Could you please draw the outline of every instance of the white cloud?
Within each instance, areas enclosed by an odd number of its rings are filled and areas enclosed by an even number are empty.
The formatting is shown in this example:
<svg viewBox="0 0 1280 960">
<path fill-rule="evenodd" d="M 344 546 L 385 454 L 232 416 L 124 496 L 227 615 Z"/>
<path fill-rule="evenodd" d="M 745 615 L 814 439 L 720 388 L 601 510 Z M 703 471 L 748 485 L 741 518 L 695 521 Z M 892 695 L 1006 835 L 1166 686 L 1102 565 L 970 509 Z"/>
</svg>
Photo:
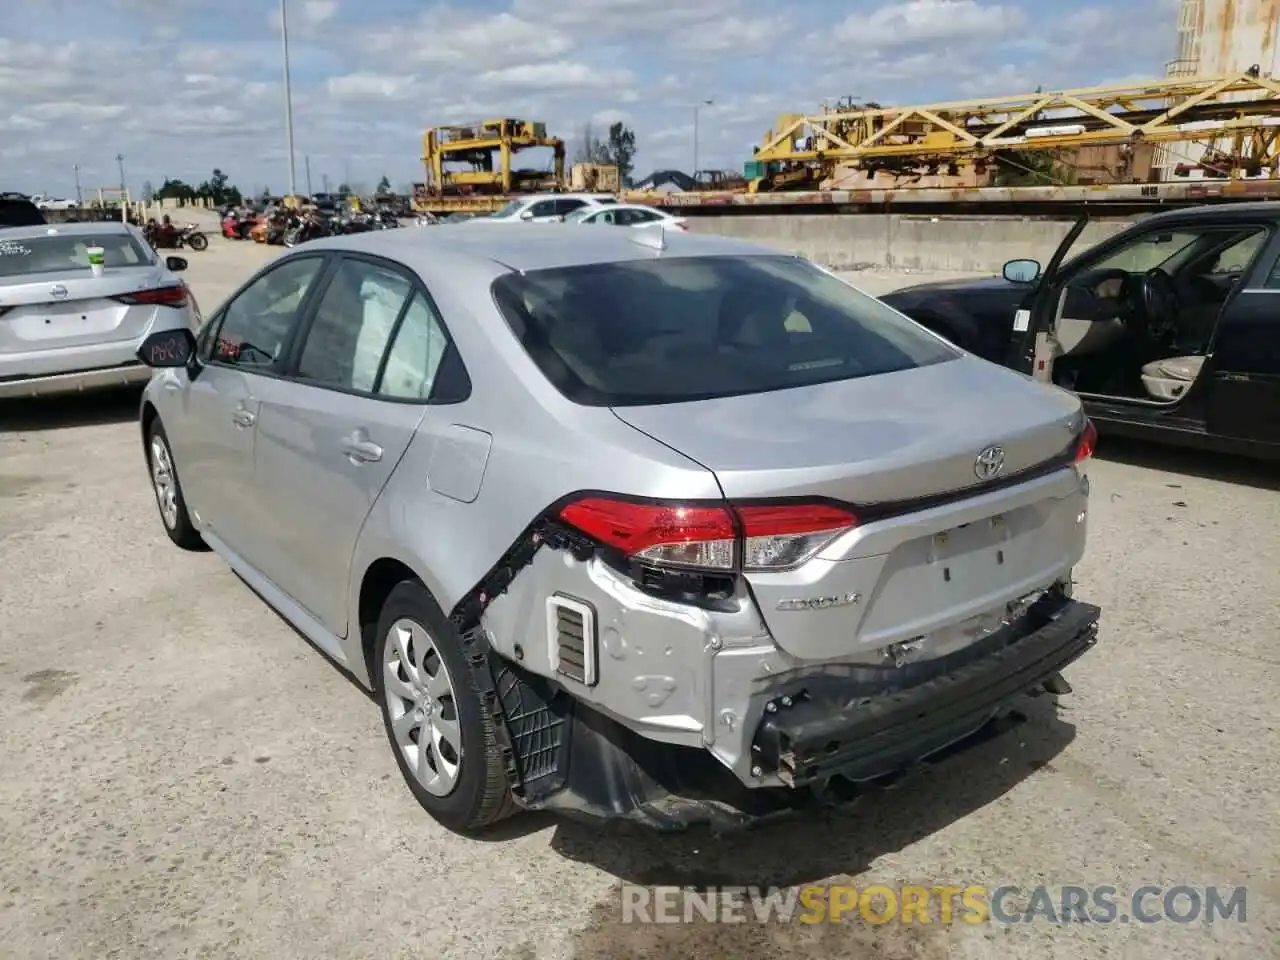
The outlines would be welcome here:
<svg viewBox="0 0 1280 960">
<path fill-rule="evenodd" d="M 304 0 L 302 6 L 304 22 L 317 25 L 330 21 L 337 16 L 339 7 L 337 0 Z"/>
<path fill-rule="evenodd" d="M 420 90 L 416 75 L 392 75 L 372 73 L 355 73 L 330 78 L 327 83 L 328 94 L 336 100 L 346 102 L 354 102 L 376 100 L 405 100 L 414 96 Z"/>
<path fill-rule="evenodd" d="M 289 0 L 289 21 L 297 169 L 309 157 L 317 190 L 323 178 L 373 182 L 384 173 L 399 185 L 419 178 L 423 128 L 505 115 L 546 122 L 550 131 L 570 140 L 586 121 L 601 127 L 620 119 L 637 131 L 639 171 L 689 165 L 692 153 L 692 104 L 711 99 L 699 112 L 699 165 L 738 169 L 780 113 L 815 112 L 823 100 L 848 93 L 887 104 L 907 104 L 1095 84 L 1110 77 L 1157 74 L 1173 54 L 1177 0 L 1131 0 L 1123 5 L 1090 0 L 1069 10 L 1023 0 L 808 0 L 797 14 L 764 0 L 493 0 L 480 9 L 472 0 L 435 0 L 396 15 L 382 13 L 384 0 Z M 198 181 L 220 166 L 244 189 L 281 188 L 286 172 L 277 0 L 101 0 L 96 5 L 77 0 L 0 0 L 5 12 L 0 51 L 0 156 L 4 156 L 4 188 L 69 192 L 72 164 L 80 164 L 84 184 L 117 180 L 115 156 L 123 152 L 131 187 L 172 175 Z"/>
<path fill-rule="evenodd" d="M 873 48 L 880 46 L 903 46 L 940 41 L 972 40 L 997 41 L 1013 34 L 1026 22 L 1026 14 L 1018 7 L 983 3 L 978 0 L 909 0 L 909 2 L 880 7 L 869 14 L 853 13 L 834 30 L 833 35 L 837 43 L 857 42 L 861 48 Z"/>
<path fill-rule="evenodd" d="M 481 87 L 523 89 L 549 92 L 558 91 L 607 90 L 619 91 L 635 83 L 635 76 L 627 69 L 598 69 L 582 63 L 564 62 L 550 62 L 537 64 L 527 64 L 488 71 L 476 77 L 476 84 Z"/>
</svg>

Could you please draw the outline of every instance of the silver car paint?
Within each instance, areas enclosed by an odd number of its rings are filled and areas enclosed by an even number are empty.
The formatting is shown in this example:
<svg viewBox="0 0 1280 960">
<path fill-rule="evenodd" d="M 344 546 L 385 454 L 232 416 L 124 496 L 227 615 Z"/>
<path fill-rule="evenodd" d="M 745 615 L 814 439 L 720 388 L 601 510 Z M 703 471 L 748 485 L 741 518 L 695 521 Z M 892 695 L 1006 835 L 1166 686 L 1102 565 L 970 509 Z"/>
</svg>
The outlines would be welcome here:
<svg viewBox="0 0 1280 960">
<path fill-rule="evenodd" d="M 85 269 L 0 278 L 0 399 L 49 395 L 146 382 L 152 376 L 149 368 L 136 363 L 135 353 L 142 340 L 152 332 L 184 326 L 194 330 L 201 319 L 190 293 L 187 307 L 101 303 L 114 295 L 179 283 L 179 279 L 151 249 L 140 232 L 127 223 L 107 222 L 12 228 L 4 230 L 3 240 L 13 242 L 46 237 L 53 231 L 62 236 L 127 233 L 153 258 L 151 263 L 134 267 L 110 267 L 101 278 L 94 278 Z M 49 322 L 64 317 L 75 320 L 76 332 L 55 338 L 42 335 Z M 87 297 L 99 302 L 90 309 L 85 307 Z"/>
<path fill-rule="evenodd" d="M 348 250 L 387 257 L 418 273 L 433 297 L 470 373 L 474 391 L 462 404 L 417 406 L 389 404 L 209 365 L 191 384 L 185 371 L 164 371 L 145 392 L 166 426 L 193 516 L 213 548 L 317 645 L 368 685 L 358 612 L 362 582 L 374 564 L 393 559 L 416 573 L 446 611 L 454 606 L 548 506 L 579 490 L 604 490 L 663 498 L 694 499 L 804 492 L 866 503 L 953 490 L 974 483 L 974 457 L 989 443 L 1005 444 L 1013 471 L 1064 449 L 1081 414 L 1078 400 L 965 355 L 927 368 L 795 391 L 789 404 L 778 394 L 648 408 L 589 408 L 568 401 L 542 376 L 495 310 L 488 285 L 505 271 L 670 255 L 777 255 L 754 245 L 698 235 L 670 235 L 665 255 L 633 240 L 633 231 L 575 231 L 531 225 L 520 231 L 474 231 L 462 226 L 360 235 L 308 243 L 304 254 Z M 543 608 L 557 590 L 591 602 L 597 611 L 601 665 L 595 687 L 566 682 L 572 693 L 653 739 L 704 746 L 752 785 L 748 742 L 771 688 L 789 673 L 877 661 L 892 640 L 925 635 L 923 656 L 940 655 L 1012 600 L 1068 577 L 1084 548 L 1088 480 L 1077 467 L 861 526 L 794 571 L 752 576 L 729 612 L 711 612 L 649 597 L 604 565 L 544 550 L 487 609 L 482 622 L 497 652 L 511 657 L 519 643 L 527 670 L 553 674 Z M 922 585 L 920 570 L 946 560 L 944 538 L 968 524 L 964 549 L 1004 548 L 1006 573 L 972 577 L 946 591 Z M 351 462 L 343 440 L 358 429 L 385 448 L 383 461 Z M 778 610 L 781 599 L 856 594 L 858 601 L 819 610 Z M 258 416 L 251 426 L 233 425 L 241 407 Z"/>
</svg>

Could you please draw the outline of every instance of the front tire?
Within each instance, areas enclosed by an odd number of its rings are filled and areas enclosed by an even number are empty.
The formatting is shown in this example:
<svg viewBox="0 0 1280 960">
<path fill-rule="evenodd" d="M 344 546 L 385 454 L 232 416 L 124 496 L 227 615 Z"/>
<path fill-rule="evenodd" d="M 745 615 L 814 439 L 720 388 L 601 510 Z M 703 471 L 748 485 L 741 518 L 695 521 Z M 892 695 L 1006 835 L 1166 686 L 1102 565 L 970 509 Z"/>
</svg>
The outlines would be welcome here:
<svg viewBox="0 0 1280 960">
<path fill-rule="evenodd" d="M 385 729 L 400 771 L 416 799 L 434 819 L 449 830 L 464 834 L 476 832 L 510 815 L 515 809 L 498 741 L 495 722 L 481 699 L 459 634 L 427 590 L 417 581 L 405 581 L 393 588 L 379 618 L 371 675 L 383 716 Z"/>
<path fill-rule="evenodd" d="M 186 505 L 172 455 L 162 423 L 157 418 L 148 430 L 147 449 L 147 460 L 157 504 L 166 533 L 174 544 L 185 550 L 203 550 L 207 548 L 202 538 L 192 523 Z"/>
<path fill-rule="evenodd" d="M 206 250 L 208 246 L 208 238 L 202 233 L 193 233 L 187 239 L 187 243 L 190 248 L 198 252 Z"/>
</svg>

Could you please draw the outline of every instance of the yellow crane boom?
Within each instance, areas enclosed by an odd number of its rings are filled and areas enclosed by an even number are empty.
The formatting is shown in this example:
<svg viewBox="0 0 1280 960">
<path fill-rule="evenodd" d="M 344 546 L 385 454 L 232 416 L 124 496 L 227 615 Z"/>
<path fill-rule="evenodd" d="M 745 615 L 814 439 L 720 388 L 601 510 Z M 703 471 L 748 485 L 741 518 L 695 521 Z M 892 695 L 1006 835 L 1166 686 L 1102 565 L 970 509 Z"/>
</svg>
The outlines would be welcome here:
<svg viewBox="0 0 1280 960">
<path fill-rule="evenodd" d="M 1242 73 L 1178 78 L 915 106 L 840 108 L 809 116 L 787 115 L 779 118 L 776 132 L 769 131 L 746 169 L 754 191 L 811 188 L 843 164 L 873 172 L 917 173 L 997 158 L 1008 151 L 1065 150 L 1109 144 L 1196 142 L 1206 144 L 1206 154 L 1229 168 L 1229 175 L 1278 175 L 1277 135 L 1280 131 L 1280 82 L 1254 69 Z"/>
</svg>

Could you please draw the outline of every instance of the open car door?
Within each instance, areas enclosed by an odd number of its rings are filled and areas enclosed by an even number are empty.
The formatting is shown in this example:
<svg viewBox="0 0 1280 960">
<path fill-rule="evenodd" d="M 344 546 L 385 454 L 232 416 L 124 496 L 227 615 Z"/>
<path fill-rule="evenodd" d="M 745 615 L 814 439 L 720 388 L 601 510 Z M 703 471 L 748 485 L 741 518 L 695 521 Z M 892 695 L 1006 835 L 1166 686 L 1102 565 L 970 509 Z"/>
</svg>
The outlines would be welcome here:
<svg viewBox="0 0 1280 960">
<path fill-rule="evenodd" d="M 1066 255 L 1089 223 L 1089 216 L 1086 212 L 1073 225 L 1061 242 L 1037 280 L 1026 319 L 1026 328 L 1016 340 L 1012 367 L 1045 382 L 1052 383 L 1053 363 L 1059 348 L 1055 336 L 1055 326 L 1066 291 L 1056 281 L 1058 271 Z"/>
</svg>

